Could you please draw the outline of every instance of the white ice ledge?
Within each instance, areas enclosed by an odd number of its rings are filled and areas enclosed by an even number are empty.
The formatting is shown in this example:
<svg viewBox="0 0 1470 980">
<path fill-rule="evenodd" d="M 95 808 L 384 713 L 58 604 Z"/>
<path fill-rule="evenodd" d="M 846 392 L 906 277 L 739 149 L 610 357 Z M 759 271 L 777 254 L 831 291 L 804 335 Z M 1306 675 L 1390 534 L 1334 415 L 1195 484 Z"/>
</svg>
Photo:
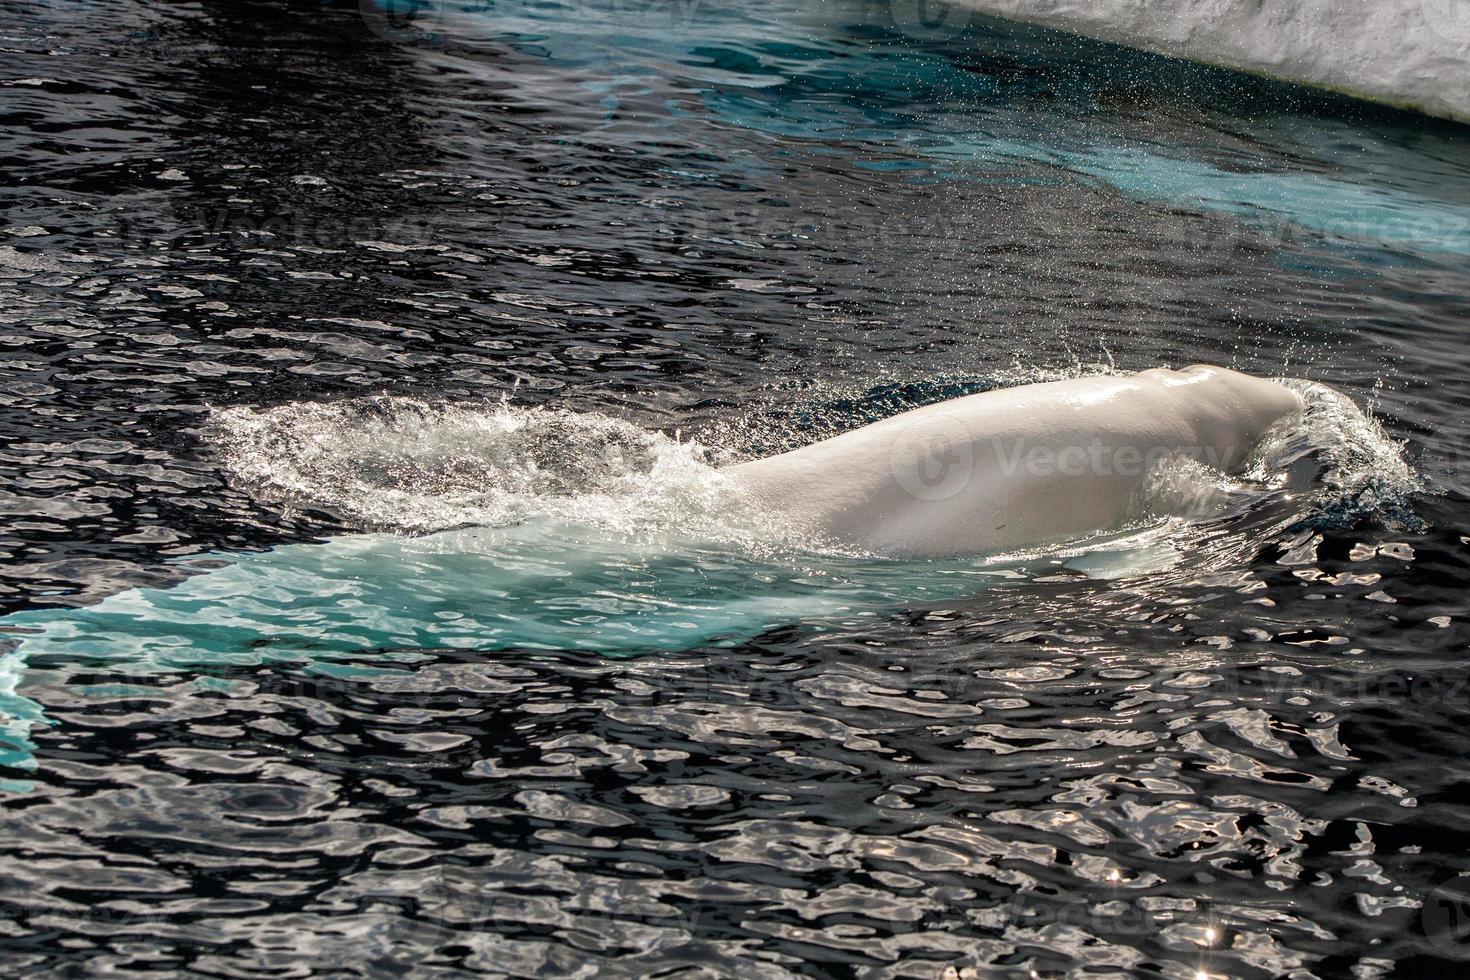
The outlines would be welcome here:
<svg viewBox="0 0 1470 980">
<path fill-rule="evenodd" d="M 951 0 L 956 6 L 1007 19 L 1051 27 L 1159 53 L 1323 88 L 1378 102 L 1470 123 L 1470 0 Z"/>
</svg>

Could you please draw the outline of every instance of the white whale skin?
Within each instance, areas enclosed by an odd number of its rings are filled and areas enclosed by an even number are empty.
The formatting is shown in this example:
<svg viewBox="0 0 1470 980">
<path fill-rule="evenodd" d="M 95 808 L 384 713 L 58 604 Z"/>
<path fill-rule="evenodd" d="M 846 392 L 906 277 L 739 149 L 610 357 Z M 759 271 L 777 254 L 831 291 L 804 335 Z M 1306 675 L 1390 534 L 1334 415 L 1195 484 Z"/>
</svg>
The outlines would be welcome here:
<svg viewBox="0 0 1470 980">
<path fill-rule="evenodd" d="M 1300 397 L 1280 383 L 1213 366 L 1197 365 L 1182 370 L 1154 369 L 1133 374 L 1085 377 L 989 391 L 917 409 L 794 451 L 725 468 L 722 472 L 762 511 L 780 516 L 799 532 L 871 554 L 907 558 L 948 557 L 1010 551 L 1114 528 L 1128 519 L 1151 470 L 1167 459 L 1187 456 L 1231 474 L 1240 471 L 1250 451 L 1270 428 L 1301 413 Z"/>
</svg>

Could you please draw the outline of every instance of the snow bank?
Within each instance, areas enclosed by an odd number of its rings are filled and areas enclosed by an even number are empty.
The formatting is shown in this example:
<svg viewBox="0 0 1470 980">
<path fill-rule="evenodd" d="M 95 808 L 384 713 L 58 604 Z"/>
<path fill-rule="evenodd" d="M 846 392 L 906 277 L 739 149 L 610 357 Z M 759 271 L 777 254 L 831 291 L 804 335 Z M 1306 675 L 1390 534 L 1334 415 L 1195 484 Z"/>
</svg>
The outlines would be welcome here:
<svg viewBox="0 0 1470 980">
<path fill-rule="evenodd" d="M 1470 123 L 1470 0 L 951 0 L 960 7 L 1011 20 L 1051 27 L 1159 53 L 1334 90 L 1362 98 Z"/>
</svg>

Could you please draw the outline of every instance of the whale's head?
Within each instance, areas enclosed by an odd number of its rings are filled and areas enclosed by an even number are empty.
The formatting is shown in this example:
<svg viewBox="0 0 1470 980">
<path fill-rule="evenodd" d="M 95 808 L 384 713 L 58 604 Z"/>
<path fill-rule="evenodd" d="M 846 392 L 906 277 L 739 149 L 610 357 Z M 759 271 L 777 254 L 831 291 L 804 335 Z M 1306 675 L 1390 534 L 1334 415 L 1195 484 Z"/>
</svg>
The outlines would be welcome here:
<svg viewBox="0 0 1470 980">
<path fill-rule="evenodd" d="M 1194 364 L 1182 369 L 1164 372 L 1171 376 L 1165 383 L 1183 397 L 1188 409 L 1184 412 L 1193 424 L 1203 450 L 1218 460 L 1225 471 L 1234 472 L 1242 468 L 1249 453 L 1272 428 L 1299 417 L 1303 407 L 1300 397 L 1279 382 L 1212 365 Z"/>
</svg>

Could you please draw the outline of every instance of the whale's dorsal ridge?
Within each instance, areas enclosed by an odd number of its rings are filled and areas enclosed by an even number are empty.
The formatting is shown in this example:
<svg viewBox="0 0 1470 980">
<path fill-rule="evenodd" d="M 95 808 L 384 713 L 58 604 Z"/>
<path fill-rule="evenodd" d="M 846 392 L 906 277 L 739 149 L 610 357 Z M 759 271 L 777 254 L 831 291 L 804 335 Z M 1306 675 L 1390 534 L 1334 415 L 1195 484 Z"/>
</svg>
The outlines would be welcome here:
<svg viewBox="0 0 1470 980">
<path fill-rule="evenodd" d="M 1155 368 L 1129 375 L 1096 375 L 988 391 L 917 409 L 797 450 L 728 468 L 731 479 L 758 506 L 823 540 L 893 557 L 937 557 L 1014 550 L 1119 527 L 1129 517 L 1143 493 L 1151 467 L 1181 455 L 1229 472 L 1240 470 L 1251 448 L 1280 420 L 1301 411 L 1300 398 L 1279 383 L 1213 365 L 1193 364 L 1183 369 Z"/>
</svg>

